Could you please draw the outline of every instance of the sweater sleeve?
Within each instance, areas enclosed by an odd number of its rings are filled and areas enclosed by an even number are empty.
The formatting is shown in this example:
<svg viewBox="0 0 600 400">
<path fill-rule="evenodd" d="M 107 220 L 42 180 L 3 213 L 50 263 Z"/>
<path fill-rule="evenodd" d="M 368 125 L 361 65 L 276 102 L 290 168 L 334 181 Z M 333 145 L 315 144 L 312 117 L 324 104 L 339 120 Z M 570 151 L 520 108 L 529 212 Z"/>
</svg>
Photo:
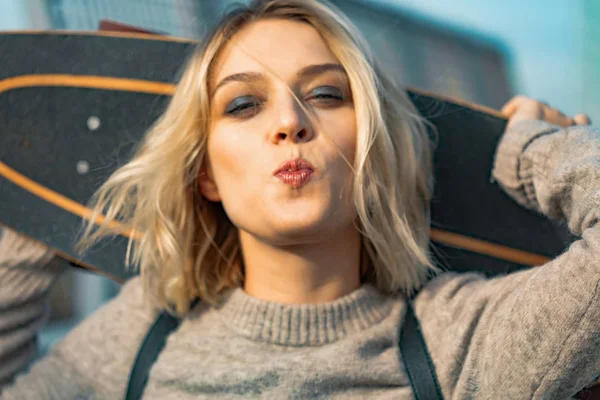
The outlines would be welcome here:
<svg viewBox="0 0 600 400">
<path fill-rule="evenodd" d="M 53 257 L 38 250 L 38 268 L 4 258 L 5 265 L 0 268 L 1 279 L 0 292 L 0 370 L 6 379 L 5 386 L 0 388 L 0 399 L 59 399 L 63 400 L 79 398 L 100 399 L 123 398 L 131 366 L 144 336 L 154 319 L 154 314 L 143 302 L 141 278 L 134 278 L 126 283 L 117 297 L 102 307 L 70 332 L 67 336 L 54 346 L 45 357 L 33 364 L 27 372 L 22 369 L 35 353 L 35 339 L 45 307 L 41 304 L 45 301 L 44 294 L 53 278 L 47 268 L 52 268 L 51 263 L 42 262 Z M 33 253 L 35 249 L 27 247 Z"/>
<path fill-rule="evenodd" d="M 37 355 L 37 338 L 40 329 L 48 317 L 49 309 L 47 295 L 51 286 L 67 266 L 47 247 L 23 236 L 7 228 L 0 228 L 0 389 L 14 378 L 16 374 L 24 370 Z"/>
<path fill-rule="evenodd" d="M 600 185 L 600 131 L 584 126 L 562 128 L 540 121 L 520 121 L 505 133 L 498 146 L 492 177 L 517 202 L 535 212 L 539 212 L 560 223 L 567 223 L 571 232 L 580 238 L 562 254 L 543 266 L 491 279 L 475 273 L 466 274 L 446 273 L 426 285 L 415 300 L 415 308 L 445 396 L 450 399 L 526 398 L 537 399 L 563 399 L 574 395 L 600 375 Z"/>
</svg>

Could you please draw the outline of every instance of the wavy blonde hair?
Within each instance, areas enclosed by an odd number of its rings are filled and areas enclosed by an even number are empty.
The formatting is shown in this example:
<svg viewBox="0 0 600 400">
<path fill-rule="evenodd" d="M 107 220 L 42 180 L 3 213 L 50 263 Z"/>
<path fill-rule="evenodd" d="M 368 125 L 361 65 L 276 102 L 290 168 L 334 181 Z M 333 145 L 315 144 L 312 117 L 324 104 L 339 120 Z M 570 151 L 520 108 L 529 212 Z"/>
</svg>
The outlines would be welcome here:
<svg viewBox="0 0 600 400">
<path fill-rule="evenodd" d="M 230 11 L 189 60 L 168 108 L 147 133 L 130 162 L 118 169 L 99 189 L 91 200 L 93 214 L 90 221 L 103 214 L 107 221 L 98 226 L 89 222 L 77 247 L 82 251 L 104 236 L 116 234 L 113 221 L 138 233 L 136 239 L 130 238 L 125 266 L 139 265 L 146 293 L 154 306 L 182 315 L 188 312 L 192 300 L 196 297 L 215 305 L 224 289 L 243 286 L 244 276 L 237 230 L 228 218 L 221 204 L 207 201 L 200 193 L 197 178 L 206 166 L 210 108 L 208 85 L 211 69 L 224 46 L 240 29 L 257 20 L 272 18 L 300 21 L 311 25 L 318 30 L 347 73 L 355 106 L 358 136 L 354 170 L 353 200 L 357 211 L 357 227 L 361 233 L 361 279 L 370 282 L 383 292 L 412 294 L 433 274 L 439 271 L 432 261 L 429 249 L 430 200 L 432 191 L 432 143 L 428 135 L 427 122 L 420 116 L 404 90 L 382 73 L 367 43 L 354 25 L 334 6 L 318 0 L 260 0 Z"/>
</svg>

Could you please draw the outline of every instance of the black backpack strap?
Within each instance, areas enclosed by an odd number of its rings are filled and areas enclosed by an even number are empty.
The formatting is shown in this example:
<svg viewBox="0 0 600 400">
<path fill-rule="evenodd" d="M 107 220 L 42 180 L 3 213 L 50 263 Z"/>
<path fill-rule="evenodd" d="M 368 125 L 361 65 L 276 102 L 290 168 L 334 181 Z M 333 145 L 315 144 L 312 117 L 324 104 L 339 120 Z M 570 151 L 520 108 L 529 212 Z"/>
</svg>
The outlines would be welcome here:
<svg viewBox="0 0 600 400">
<path fill-rule="evenodd" d="M 173 316 L 164 310 L 157 318 L 147 334 L 138 351 L 129 379 L 125 400 L 136 400 L 140 399 L 147 383 L 149 372 L 152 366 L 165 345 L 168 335 L 178 327 L 181 321 L 179 318 Z M 192 309 L 199 303 L 199 298 L 192 302 L 190 309 Z"/>
<path fill-rule="evenodd" d="M 436 399 L 443 400 L 442 394 L 432 361 L 429 355 L 425 341 L 422 335 L 419 323 L 416 317 L 412 303 L 412 299 L 408 299 L 405 319 L 399 334 L 399 344 L 401 361 L 405 366 L 416 400 L 432 400 Z"/>
<path fill-rule="evenodd" d="M 166 312 L 162 312 L 157 318 L 147 334 L 139 350 L 130 375 L 125 400 L 136 400 L 140 399 L 147 382 L 150 369 L 164 346 L 168 335 L 179 326 L 180 320 L 179 320 Z"/>
</svg>

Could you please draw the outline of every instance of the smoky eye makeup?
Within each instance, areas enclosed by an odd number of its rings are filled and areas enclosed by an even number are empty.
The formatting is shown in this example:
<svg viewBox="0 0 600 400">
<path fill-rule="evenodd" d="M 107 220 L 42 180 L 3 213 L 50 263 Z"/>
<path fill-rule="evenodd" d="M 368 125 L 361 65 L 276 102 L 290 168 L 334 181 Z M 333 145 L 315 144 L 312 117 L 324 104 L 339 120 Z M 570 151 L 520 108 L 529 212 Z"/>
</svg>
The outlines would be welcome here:
<svg viewBox="0 0 600 400">
<path fill-rule="evenodd" d="M 305 98 L 325 104 L 329 103 L 329 104 L 333 105 L 352 101 L 352 97 L 348 80 L 346 76 L 338 72 L 334 73 L 325 73 L 324 76 L 316 78 L 306 93 Z"/>
<path fill-rule="evenodd" d="M 326 82 L 322 82 L 319 84 L 314 84 L 312 88 L 308 87 L 302 90 L 302 93 L 298 93 L 298 98 L 303 101 L 318 107 L 329 108 L 344 104 L 351 99 L 348 86 L 345 82 L 340 82 L 336 79 L 325 79 Z M 257 88 L 246 88 L 242 89 L 236 89 L 231 93 L 227 97 L 223 96 L 222 114 L 226 117 L 250 117 L 256 115 L 264 106 L 267 100 L 268 95 Z"/>
<path fill-rule="evenodd" d="M 339 88 L 335 86 L 323 85 L 325 86 L 319 86 L 312 90 L 309 94 L 309 99 L 324 100 L 345 100 L 345 96 L 343 91 Z"/>
<path fill-rule="evenodd" d="M 256 96 L 250 95 L 246 95 L 244 96 L 240 96 L 235 98 L 226 105 L 224 112 L 227 115 L 236 115 L 244 113 L 248 113 L 250 110 L 260 106 L 260 100 Z"/>
<path fill-rule="evenodd" d="M 229 88 L 224 89 L 222 93 L 218 96 L 220 100 L 217 100 L 221 114 L 226 117 L 241 117 L 252 116 L 259 112 L 260 109 L 266 101 L 268 96 L 268 92 L 265 92 L 265 88 L 244 84 L 237 87 Z"/>
</svg>

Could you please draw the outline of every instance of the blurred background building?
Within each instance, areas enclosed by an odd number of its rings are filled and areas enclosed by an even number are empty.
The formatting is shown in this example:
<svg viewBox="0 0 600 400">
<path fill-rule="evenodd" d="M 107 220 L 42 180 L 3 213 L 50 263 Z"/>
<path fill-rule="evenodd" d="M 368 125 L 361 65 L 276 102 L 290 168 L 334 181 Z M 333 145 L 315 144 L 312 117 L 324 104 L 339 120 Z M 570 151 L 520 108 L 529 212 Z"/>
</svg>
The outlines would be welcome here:
<svg viewBox="0 0 600 400">
<path fill-rule="evenodd" d="M 512 93 L 509 81 L 507 62 L 507 50 L 498 39 L 462 32 L 425 17 L 400 11 L 392 4 L 360 0 L 333 0 L 359 27 L 374 47 L 384 66 L 388 67 L 403 84 L 465 99 L 493 107 L 500 107 Z M 228 7 L 241 1 L 221 0 L 126 0 L 45 0 L 51 29 L 82 30 L 97 30 L 100 19 L 108 19 L 160 33 L 193 39 L 202 38 Z"/>
<path fill-rule="evenodd" d="M 600 117 L 600 81 L 597 68 L 600 63 L 600 50 L 596 45 L 600 31 L 595 21 L 600 14 L 600 3 L 594 0 L 486 0 L 331 0 L 354 21 L 373 46 L 383 65 L 405 85 L 477 103 L 499 109 L 514 93 L 523 93 L 547 102 L 569 114 L 587 112 L 594 121 Z M 0 30 L 97 30 L 101 20 L 112 20 L 158 33 L 194 39 L 202 38 L 218 18 L 233 2 L 229 0 L 0 0 Z M 72 268 L 57 284 L 52 294 L 55 315 L 42 336 L 42 347 L 46 348 L 75 324 L 118 292 L 118 285 L 104 278 Z"/>
</svg>

